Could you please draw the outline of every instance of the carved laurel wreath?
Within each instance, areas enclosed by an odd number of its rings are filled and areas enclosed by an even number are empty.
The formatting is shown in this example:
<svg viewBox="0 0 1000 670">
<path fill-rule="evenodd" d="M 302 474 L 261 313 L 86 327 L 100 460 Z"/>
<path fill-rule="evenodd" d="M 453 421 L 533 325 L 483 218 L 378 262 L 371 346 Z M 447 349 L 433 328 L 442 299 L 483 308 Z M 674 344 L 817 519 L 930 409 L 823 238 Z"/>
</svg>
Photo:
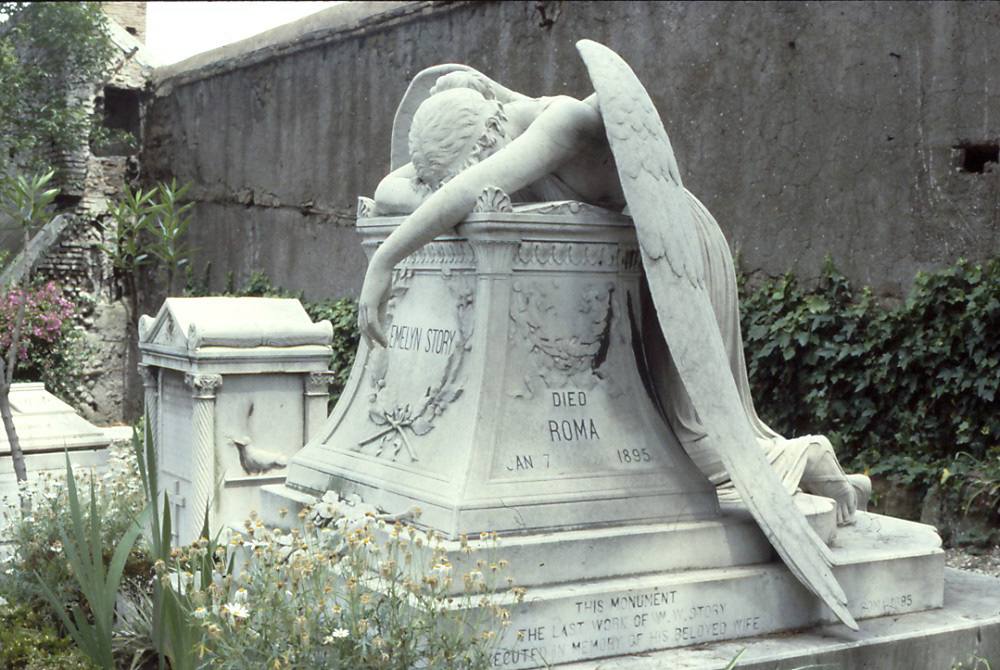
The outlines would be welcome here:
<svg viewBox="0 0 1000 670">
<path fill-rule="evenodd" d="M 423 398 L 415 402 L 387 404 L 381 392 L 386 388 L 385 378 L 388 362 L 388 352 L 382 348 L 371 353 L 371 371 L 369 377 L 373 392 L 370 398 L 369 418 L 380 430 L 359 442 L 355 450 L 360 450 L 369 444 L 378 442 L 374 455 L 379 457 L 389 448 L 389 458 L 395 461 L 404 446 L 411 462 L 419 461 L 419 456 L 406 431 L 416 436 L 424 436 L 433 429 L 435 419 L 443 414 L 450 404 L 459 398 L 463 392 L 460 376 L 467 354 L 471 347 L 471 338 L 473 331 L 473 294 L 471 288 L 450 282 L 449 288 L 456 299 L 456 306 L 458 313 L 458 337 L 438 383 L 427 388 Z M 402 282 L 394 282 L 394 293 L 390 300 L 390 307 L 408 288 L 401 284 L 399 292 L 395 292 L 395 286 Z"/>
<path fill-rule="evenodd" d="M 523 378 L 525 388 L 512 391 L 509 395 L 534 397 L 535 393 L 542 388 L 563 388 L 569 385 L 590 390 L 603 378 L 600 370 L 609 346 L 613 319 L 612 301 L 614 285 L 610 282 L 604 286 L 587 286 L 580 297 L 576 309 L 587 316 L 585 329 L 570 336 L 560 335 L 554 324 L 562 322 L 556 306 L 560 302 L 551 298 L 547 289 L 538 283 L 514 282 L 510 317 L 514 324 L 510 336 L 512 347 L 517 341 L 529 343 L 528 373 Z"/>
</svg>

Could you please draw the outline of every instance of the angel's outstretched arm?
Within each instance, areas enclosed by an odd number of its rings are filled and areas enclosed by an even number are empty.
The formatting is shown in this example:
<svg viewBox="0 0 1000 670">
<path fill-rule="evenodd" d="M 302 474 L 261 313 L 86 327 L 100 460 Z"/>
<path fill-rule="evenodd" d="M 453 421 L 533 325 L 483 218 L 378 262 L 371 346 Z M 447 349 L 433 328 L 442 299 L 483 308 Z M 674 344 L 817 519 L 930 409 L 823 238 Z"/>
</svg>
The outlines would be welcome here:
<svg viewBox="0 0 1000 670">
<path fill-rule="evenodd" d="M 386 240 L 376 251 L 369 265 L 359 303 L 359 324 L 366 341 L 386 345 L 381 322 L 381 312 L 387 300 L 393 267 L 422 246 L 453 227 L 473 209 L 477 196 L 488 186 L 494 186 L 508 193 L 513 193 L 551 173 L 577 155 L 587 144 L 603 134 L 603 126 L 593 101 L 584 102 L 566 97 L 554 98 L 520 136 L 485 160 L 463 171 L 425 200 Z"/>
<path fill-rule="evenodd" d="M 422 191 L 414 182 L 416 172 L 412 163 L 407 163 L 382 179 L 375 191 L 374 200 L 379 215 L 391 215 L 408 214 L 414 212 L 430 194 Z"/>
</svg>

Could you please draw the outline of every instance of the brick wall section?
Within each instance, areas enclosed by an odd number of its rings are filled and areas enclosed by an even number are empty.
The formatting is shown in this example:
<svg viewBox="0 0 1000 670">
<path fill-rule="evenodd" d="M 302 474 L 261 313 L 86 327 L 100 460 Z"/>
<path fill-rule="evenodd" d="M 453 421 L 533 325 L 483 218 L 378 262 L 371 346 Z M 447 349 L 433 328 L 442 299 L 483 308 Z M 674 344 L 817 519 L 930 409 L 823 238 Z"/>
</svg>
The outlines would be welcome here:
<svg viewBox="0 0 1000 670">
<path fill-rule="evenodd" d="M 103 9 L 106 14 L 138 39 L 143 44 L 146 40 L 146 17 L 147 11 L 146 2 L 104 2 Z"/>
</svg>

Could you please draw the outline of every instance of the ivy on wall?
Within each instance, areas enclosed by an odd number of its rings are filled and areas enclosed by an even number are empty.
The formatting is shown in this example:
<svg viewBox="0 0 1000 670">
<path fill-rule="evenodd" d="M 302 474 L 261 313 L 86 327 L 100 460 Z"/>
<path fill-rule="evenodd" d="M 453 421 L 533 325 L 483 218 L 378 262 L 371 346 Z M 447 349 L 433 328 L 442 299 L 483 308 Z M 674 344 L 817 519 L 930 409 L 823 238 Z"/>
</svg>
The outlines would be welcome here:
<svg viewBox="0 0 1000 670">
<path fill-rule="evenodd" d="M 954 267 L 935 273 L 919 272 L 910 296 L 900 304 L 880 306 L 867 288 L 858 291 L 827 261 L 817 287 L 805 290 L 790 273 L 751 290 L 740 275 L 742 325 L 748 368 L 758 410 L 764 420 L 784 435 L 827 434 L 848 469 L 890 476 L 904 484 L 922 486 L 945 481 L 955 462 L 977 463 L 979 476 L 1000 477 L 1000 412 L 996 411 L 1000 379 L 1000 257 L 980 265 L 961 261 Z"/>
</svg>

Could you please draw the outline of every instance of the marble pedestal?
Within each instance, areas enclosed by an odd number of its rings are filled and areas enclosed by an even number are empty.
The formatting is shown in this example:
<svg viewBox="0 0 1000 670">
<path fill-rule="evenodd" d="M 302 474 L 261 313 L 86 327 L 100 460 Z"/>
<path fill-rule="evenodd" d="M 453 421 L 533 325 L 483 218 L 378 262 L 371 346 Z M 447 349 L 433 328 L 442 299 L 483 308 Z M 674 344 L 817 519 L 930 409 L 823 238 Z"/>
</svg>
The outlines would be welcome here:
<svg viewBox="0 0 1000 670">
<path fill-rule="evenodd" d="M 501 195 L 481 203 L 483 211 L 470 215 L 454 234 L 441 237 L 416 252 L 396 269 L 386 326 L 389 347 L 370 350 L 363 344 L 343 396 L 322 431 L 293 459 L 288 472 L 288 487 L 314 496 L 331 489 L 360 495 L 366 502 L 391 511 L 421 507 L 420 524 L 436 528 L 450 538 L 492 530 L 508 534 L 650 522 L 713 519 L 719 512 L 714 490 L 692 463 L 654 408 L 636 367 L 633 337 L 638 331 L 638 286 L 641 270 L 634 230 L 628 217 L 574 203 L 513 212 Z M 402 221 L 398 218 L 360 218 L 358 228 L 369 252 Z"/>
<path fill-rule="evenodd" d="M 691 462 L 654 407 L 636 363 L 640 268 L 634 231 L 627 217 L 570 202 L 512 209 L 501 194 L 486 192 L 475 211 L 451 234 L 430 243 L 397 267 L 387 317 L 388 348 L 370 350 L 363 345 L 340 403 L 321 430 L 292 460 L 285 485 L 264 488 L 261 509 L 267 525 L 282 525 L 280 509 L 294 510 L 330 490 L 359 495 L 366 502 L 395 515 L 420 506 L 419 526 L 435 528 L 449 538 L 452 565 L 456 575 L 472 568 L 459 550 L 459 536 L 497 530 L 504 539 L 500 551 L 518 585 L 527 587 L 527 600 L 512 609 L 512 624 L 493 665 L 518 670 L 803 628 L 834 618 L 786 569 L 745 510 L 719 507 L 714 490 Z M 832 544 L 838 576 L 857 619 L 941 606 L 943 555 L 937 534 L 929 527 L 863 513 L 857 526 L 837 531 L 832 500 L 800 495 L 799 502 L 817 533 Z M 370 252 L 402 219 L 361 217 L 358 227 Z"/>
</svg>

